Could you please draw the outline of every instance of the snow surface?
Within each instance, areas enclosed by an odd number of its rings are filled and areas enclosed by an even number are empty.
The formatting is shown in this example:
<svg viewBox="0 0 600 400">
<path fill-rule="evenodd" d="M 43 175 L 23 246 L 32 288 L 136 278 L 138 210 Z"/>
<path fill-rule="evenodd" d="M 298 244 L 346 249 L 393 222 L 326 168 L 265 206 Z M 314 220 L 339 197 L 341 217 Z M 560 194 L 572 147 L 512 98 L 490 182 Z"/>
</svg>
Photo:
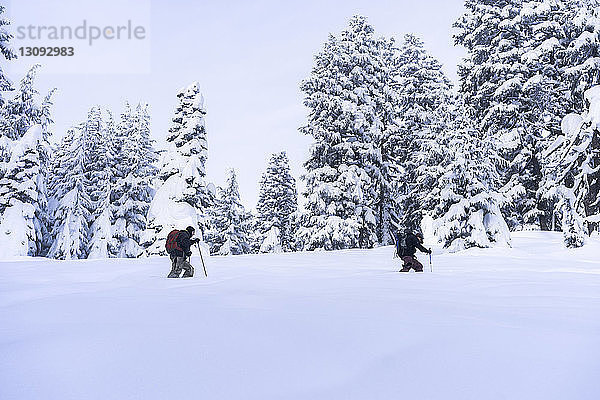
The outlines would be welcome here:
<svg viewBox="0 0 600 400">
<path fill-rule="evenodd" d="M 520 232 L 513 235 L 513 248 L 476 249 L 444 255 L 434 246 L 434 271 L 421 274 L 400 274 L 391 246 L 370 250 L 215 257 L 207 259 L 208 278 L 204 278 L 199 258 L 193 257 L 197 278 L 168 280 L 168 258 L 62 261 L 28 258 L 0 264 L 0 399 L 324 399 L 545 399 L 600 399 L 600 259 L 600 238 L 591 239 L 589 245 L 577 250 L 563 249 L 561 233 Z"/>
</svg>

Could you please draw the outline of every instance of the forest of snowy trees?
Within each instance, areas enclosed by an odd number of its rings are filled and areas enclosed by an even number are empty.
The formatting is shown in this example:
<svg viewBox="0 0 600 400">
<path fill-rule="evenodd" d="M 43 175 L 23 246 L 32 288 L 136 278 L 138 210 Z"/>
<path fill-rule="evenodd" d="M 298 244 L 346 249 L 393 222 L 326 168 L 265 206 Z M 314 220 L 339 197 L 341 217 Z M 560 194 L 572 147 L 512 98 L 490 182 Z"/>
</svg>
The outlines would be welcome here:
<svg viewBox="0 0 600 400">
<path fill-rule="evenodd" d="M 600 221 L 600 85 L 600 37 L 600 9 L 595 0 L 465 0 L 465 12 L 455 23 L 454 43 L 468 52 L 458 66 L 458 83 L 454 86 L 420 38 L 410 33 L 399 39 L 380 36 L 364 16 L 353 16 L 344 30 L 330 35 L 314 59 L 311 73 L 299 84 L 309 116 L 299 131 L 313 140 L 301 177 L 304 189 L 299 196 L 286 151 L 271 155 L 259 184 L 259 199 L 254 211 L 243 206 L 235 170 L 230 170 L 223 188 L 210 183 L 206 174 L 209 142 L 205 120 L 206 110 L 199 84 L 195 82 L 176 93 L 177 100 L 163 152 L 156 151 L 150 127 L 150 109 L 146 104 L 125 104 L 119 115 L 95 105 L 53 145 L 51 141 L 53 91 L 40 95 L 35 87 L 37 64 L 16 84 L 0 70 L 0 239 L 3 243 L 0 257 L 41 256 L 62 259 L 163 255 L 167 233 L 174 228 L 195 227 L 204 249 L 214 255 L 365 248 L 394 243 L 390 232 L 397 228 L 417 230 L 426 226 L 447 249 L 456 251 L 472 247 L 510 246 L 510 231 L 532 229 L 562 231 L 567 247 L 581 247 L 587 236 L 598 232 Z M 0 5 L 0 51 L 6 63 L 17 57 L 10 45 L 10 26 Z"/>
</svg>

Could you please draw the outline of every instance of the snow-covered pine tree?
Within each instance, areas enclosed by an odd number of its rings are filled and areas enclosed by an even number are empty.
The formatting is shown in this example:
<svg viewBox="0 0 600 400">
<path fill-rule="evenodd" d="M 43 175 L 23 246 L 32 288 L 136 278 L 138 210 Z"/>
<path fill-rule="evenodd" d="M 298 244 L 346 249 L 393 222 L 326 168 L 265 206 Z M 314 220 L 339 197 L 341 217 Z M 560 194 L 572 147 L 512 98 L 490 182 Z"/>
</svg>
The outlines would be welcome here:
<svg viewBox="0 0 600 400">
<path fill-rule="evenodd" d="M 384 157 L 401 167 L 394 180 L 398 183 L 399 207 L 399 219 L 404 228 L 414 230 L 418 228 L 425 213 L 433 209 L 434 203 L 430 198 L 431 192 L 440 174 L 439 165 L 443 157 L 435 143 L 436 137 L 444 132 L 448 123 L 448 110 L 451 106 L 453 99 L 451 83 L 442 70 L 442 65 L 425 50 L 423 41 L 409 33 L 404 39 L 399 51 L 395 90 L 400 101 L 397 120 L 398 130 L 393 136 L 394 145 L 384 153 Z"/>
<path fill-rule="evenodd" d="M 309 109 L 308 124 L 301 128 L 301 132 L 314 138 L 309 158 L 304 165 L 307 171 L 303 178 L 306 183 L 305 195 L 307 200 L 298 236 L 304 250 L 331 250 L 358 247 L 365 248 L 373 246 L 378 240 L 376 232 L 379 196 L 387 182 L 383 182 L 381 172 L 382 162 L 379 135 L 387 129 L 386 124 L 393 120 L 393 115 L 386 115 L 386 111 L 394 107 L 384 107 L 382 102 L 390 97 L 385 92 L 391 85 L 393 79 L 391 66 L 387 59 L 393 54 L 393 40 L 375 37 L 373 27 L 368 24 L 365 17 L 355 16 L 350 21 L 348 27 L 337 36 L 331 35 L 321 51 L 315 56 L 315 63 L 310 77 L 302 82 L 301 89 L 305 95 L 304 104 Z"/>
<path fill-rule="evenodd" d="M 473 110 L 478 127 L 485 136 L 494 137 L 505 161 L 500 165 L 504 193 L 511 199 L 503 211 L 512 230 L 534 225 L 539 226 L 536 195 L 541 179 L 540 156 L 540 129 L 537 129 L 537 116 L 532 111 L 531 100 L 526 93 L 526 85 L 533 74 L 524 62 L 528 42 L 523 25 L 529 21 L 523 13 L 523 0 L 466 0 L 465 5 L 467 12 L 454 24 L 458 30 L 454 42 L 465 47 L 468 55 L 459 66 L 460 92 Z M 527 118 L 536 116 L 533 121 Z"/>
<path fill-rule="evenodd" d="M 152 182 L 156 175 L 157 169 L 153 165 L 157 158 L 156 153 L 152 146 L 153 141 L 150 137 L 150 118 L 147 105 L 138 104 L 133 115 L 128 104 L 120 123 L 118 136 L 122 141 L 117 146 L 120 152 L 119 160 L 121 175 L 116 180 L 113 194 L 114 218 L 113 237 L 118 241 L 115 256 L 120 257 L 137 257 L 142 254 L 143 248 L 140 243 L 142 234 L 146 228 L 146 218 L 154 192 L 152 188 Z"/>
<path fill-rule="evenodd" d="M 547 151 L 546 158 L 548 162 L 545 173 L 545 179 L 540 190 L 545 197 L 555 200 L 567 247 L 581 247 L 584 243 L 584 235 L 597 230 L 600 222 L 600 93 L 600 86 L 595 86 L 585 92 L 585 98 L 590 107 L 584 115 L 570 114 L 563 119 L 562 125 L 563 135 L 558 137 L 554 143 Z"/>
<path fill-rule="evenodd" d="M 513 161 L 517 171 L 528 169 L 522 164 L 530 162 L 537 176 L 545 162 L 542 158 L 543 151 L 560 132 L 560 122 L 567 108 L 565 93 L 561 83 L 561 52 L 567 40 L 561 20 L 564 10 L 564 1 L 531 0 L 523 4 L 519 15 L 524 51 L 522 58 L 525 80 L 522 90 L 523 102 L 526 106 L 522 116 L 528 131 L 535 133 L 529 136 L 528 150 L 523 152 Z M 524 222 L 544 230 L 552 230 L 552 202 L 539 196 L 528 199 L 530 205 L 537 203 L 535 207 L 529 207 L 523 218 Z"/>
<path fill-rule="evenodd" d="M 219 195 L 214 208 L 214 220 L 212 221 L 213 233 L 211 243 L 211 253 L 221 255 L 236 255 L 250 253 L 249 235 L 248 228 L 249 223 L 248 214 L 241 203 L 235 170 L 231 169 L 228 173 L 226 186 L 218 189 Z"/>
<path fill-rule="evenodd" d="M 598 23 L 599 2 L 595 0 L 504 0 L 500 1 L 480 0 L 468 0 L 465 4 L 467 11 L 455 25 L 459 30 L 454 40 L 467 48 L 469 55 L 459 67 L 461 82 L 460 89 L 469 104 L 475 108 L 477 121 L 484 134 L 496 135 L 501 144 L 506 165 L 502 170 L 506 193 L 514 199 L 509 208 L 509 225 L 513 228 L 533 226 L 549 229 L 553 205 L 546 198 L 534 197 L 542 177 L 542 167 L 547 162 L 540 157 L 552 142 L 561 135 L 560 122 L 567 113 L 583 113 L 585 109 L 584 91 L 600 82 L 600 66 L 596 61 L 600 54 L 600 43 Z"/>
<path fill-rule="evenodd" d="M 4 5 L 0 5 L 0 52 L 5 59 L 8 60 L 14 59 L 17 57 L 15 53 L 9 44 L 10 40 L 14 37 L 9 32 L 6 27 L 10 25 L 10 21 L 3 17 L 5 9 Z M 6 77 L 3 70 L 0 65 L 0 108 L 4 106 L 4 101 L 2 92 L 4 92 L 12 90 L 12 84 L 10 80 Z"/>
<path fill-rule="evenodd" d="M 19 87 L 13 94 L 13 96 L 5 102 L 1 110 L 0 129 L 0 137 L 4 137 L 11 140 L 17 140 L 25 135 L 30 127 L 37 124 L 41 125 L 44 138 L 48 138 L 51 135 L 47 128 L 49 124 L 53 122 L 50 116 L 50 112 L 52 104 L 52 97 L 56 89 L 52 89 L 45 97 L 41 103 L 38 102 L 39 93 L 35 87 L 35 81 L 38 70 L 41 66 L 37 63 L 28 72 L 20 82 Z"/>
<path fill-rule="evenodd" d="M 38 66 L 34 66 L 21 82 L 20 86 L 14 97 L 5 102 L 1 110 L 0 135 L 0 217 L 1 232 L 7 237 L 3 237 L 6 254 L 36 256 L 45 255 L 49 245 L 48 230 L 49 221 L 47 206 L 47 171 L 49 159 L 48 126 L 51 122 L 50 113 L 52 91 L 45 97 L 41 105 L 36 102 L 38 92 L 34 87 L 34 80 Z"/>
<path fill-rule="evenodd" d="M 529 50 L 524 56 L 527 66 L 537 74 L 532 75 L 526 86 L 530 95 L 531 115 L 528 120 L 535 121 L 536 115 L 538 121 L 534 129 L 542 133 L 541 154 L 550 154 L 555 143 L 564 139 L 560 124 L 564 116 L 571 113 L 582 114 L 588 112 L 584 93 L 594 85 L 600 83 L 600 66 L 597 61 L 600 54 L 600 31 L 598 27 L 598 15 L 600 3 L 595 0 L 560 0 L 550 1 L 536 0 L 524 4 L 521 14 L 526 27 L 533 27 L 525 34 L 530 42 L 526 45 Z M 550 196 L 542 187 L 538 192 L 540 221 L 543 229 L 551 229 L 555 226 L 553 215 L 568 213 L 576 208 L 566 203 L 571 196 L 563 190 L 558 190 L 555 195 Z M 549 160 L 541 159 L 543 167 L 556 162 L 552 155 Z M 553 180 L 552 176 L 544 176 L 544 180 Z M 568 218 L 577 226 L 576 219 Z M 550 171 L 547 167 L 542 169 Z"/>
<path fill-rule="evenodd" d="M 108 113 L 107 122 L 103 120 L 100 106 L 91 108 L 85 121 L 69 131 L 54 157 L 51 185 L 53 214 L 55 218 L 52 237 L 53 243 L 49 256 L 60 259 L 83 258 L 105 258 L 114 255 L 115 244 L 112 235 L 113 209 L 111 202 L 112 181 L 115 173 L 113 158 L 115 154 L 111 147 L 114 142 L 115 130 L 112 114 Z"/>
<path fill-rule="evenodd" d="M 11 149 L 11 158 L 3 167 L 5 172 L 4 177 L 0 181 L 0 208 L 2 212 L 0 218 L 0 238 L 3 244 L 0 258 L 15 256 L 35 256 L 42 255 L 47 232 L 45 175 L 42 169 L 42 160 L 45 159 L 46 146 L 40 125 L 33 125 L 26 133 Z"/>
<path fill-rule="evenodd" d="M 55 90 L 49 93 L 41 107 L 35 102 L 39 92 L 35 88 L 34 84 L 38 69 L 41 65 L 34 65 L 20 82 L 19 88 L 15 92 L 11 98 L 4 102 L 0 110 L 0 161 L 7 161 L 11 158 L 10 149 L 13 143 L 23 137 L 30 127 L 37 124 L 41 124 L 44 129 L 44 137 L 49 135 L 45 129 L 49 123 L 49 111 L 51 104 L 50 99 Z"/>
<path fill-rule="evenodd" d="M 145 232 L 143 242 L 149 255 L 166 255 L 164 246 L 168 233 L 173 229 L 183 229 L 187 226 L 195 226 L 197 235 L 201 238 L 208 225 L 207 210 L 214 201 L 214 188 L 205 181 L 205 165 L 208 149 L 204 117 L 206 113 L 199 84 L 196 82 L 178 92 L 178 103 L 167 140 L 170 146 L 168 151 L 163 154 L 162 160 L 157 179 L 158 188 L 148 211 L 148 228 Z"/>
<path fill-rule="evenodd" d="M 498 156 L 489 138 L 483 137 L 474 127 L 465 105 L 460 103 L 452 113 L 455 117 L 452 126 L 436 140 L 446 156 L 441 165 L 446 172 L 438 179 L 436 192 L 439 193 L 439 202 L 433 214 L 433 227 L 436 238 L 452 251 L 458 251 L 472 247 L 510 246 L 510 232 L 500 210 L 505 197 L 494 189 L 498 185 L 499 177 L 495 160 Z"/>
<path fill-rule="evenodd" d="M 262 239 L 259 248 L 261 252 L 285 251 L 292 251 L 295 247 L 295 233 L 292 229 L 292 215 L 297 211 L 297 195 L 296 182 L 290 172 L 289 160 L 285 151 L 271 155 L 267 169 L 260 180 L 259 196 L 257 210 L 259 223 L 257 228 Z M 268 236 L 270 243 L 263 243 Z"/>
<path fill-rule="evenodd" d="M 562 90 L 568 102 L 567 112 L 582 114 L 587 110 L 585 92 L 593 86 L 600 84 L 600 43 L 600 2 L 596 0 L 561 0 L 561 12 L 559 20 L 564 30 L 563 50 L 560 54 L 561 78 Z"/>
<path fill-rule="evenodd" d="M 64 138 L 53 158 L 52 169 L 52 177 L 50 186 L 52 197 L 50 208 L 53 212 L 54 223 L 52 233 L 53 241 L 48 256 L 52 258 L 63 259 L 78 259 L 87 257 L 89 234 L 89 226 L 91 202 L 86 186 L 87 184 L 85 175 L 86 163 L 84 136 L 82 132 L 86 125 L 83 123 L 69 130 Z"/>
<path fill-rule="evenodd" d="M 372 129 L 378 154 L 371 162 L 375 165 L 372 177 L 376 182 L 372 209 L 375 213 L 376 223 L 376 236 L 379 243 L 388 244 L 393 243 L 394 238 L 390 236 L 391 217 L 396 214 L 401 204 L 398 198 L 398 177 L 402 169 L 399 165 L 394 153 L 399 137 L 398 114 L 401 104 L 401 99 L 396 89 L 399 63 L 398 50 L 394 37 L 388 39 L 379 37 L 377 46 L 379 60 L 375 74 L 377 78 L 372 81 L 371 95 L 372 101 L 375 105 L 376 114 L 375 123 Z M 360 208 L 362 218 L 369 217 L 371 209 L 364 206 Z M 298 213 L 295 213 L 295 223 L 300 222 Z"/>
<path fill-rule="evenodd" d="M 112 233 L 113 209 L 110 199 L 110 194 L 112 190 L 112 176 L 115 172 L 113 168 L 114 163 L 110 158 L 115 155 L 110 149 L 116 133 L 112 117 L 109 113 L 108 124 L 103 121 L 101 107 L 93 107 L 90 111 L 82 133 L 84 137 L 86 168 L 85 174 L 86 180 L 86 188 L 91 202 L 89 211 L 90 219 L 89 223 L 90 227 L 87 258 L 107 258 L 114 252 L 115 244 Z"/>
</svg>

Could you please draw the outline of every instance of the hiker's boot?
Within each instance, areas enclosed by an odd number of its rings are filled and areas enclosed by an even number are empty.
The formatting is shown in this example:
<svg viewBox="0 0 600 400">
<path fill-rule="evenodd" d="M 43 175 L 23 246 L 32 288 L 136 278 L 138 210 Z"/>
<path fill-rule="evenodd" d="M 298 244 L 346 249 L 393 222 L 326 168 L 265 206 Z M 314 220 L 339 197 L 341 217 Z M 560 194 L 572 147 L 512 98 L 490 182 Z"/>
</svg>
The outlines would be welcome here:
<svg viewBox="0 0 600 400">
<path fill-rule="evenodd" d="M 188 269 L 186 269 L 182 277 L 182 278 L 186 278 L 193 277 L 194 273 L 194 269 L 192 268 Z"/>
<path fill-rule="evenodd" d="M 175 270 L 177 269 L 172 269 L 169 274 L 168 277 L 169 278 L 179 278 L 181 271 Z"/>
</svg>

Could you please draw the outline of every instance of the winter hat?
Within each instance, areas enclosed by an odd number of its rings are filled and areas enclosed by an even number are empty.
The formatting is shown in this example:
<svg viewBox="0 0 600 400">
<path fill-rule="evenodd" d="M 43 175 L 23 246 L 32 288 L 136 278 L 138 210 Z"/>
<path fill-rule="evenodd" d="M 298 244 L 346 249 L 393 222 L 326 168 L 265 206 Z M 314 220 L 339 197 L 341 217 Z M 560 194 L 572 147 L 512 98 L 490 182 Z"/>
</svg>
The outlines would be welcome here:
<svg viewBox="0 0 600 400">
<path fill-rule="evenodd" d="M 186 231 L 191 235 L 189 236 L 193 236 L 193 235 L 195 231 L 194 227 L 190 226 L 189 225 L 186 229 Z"/>
</svg>

